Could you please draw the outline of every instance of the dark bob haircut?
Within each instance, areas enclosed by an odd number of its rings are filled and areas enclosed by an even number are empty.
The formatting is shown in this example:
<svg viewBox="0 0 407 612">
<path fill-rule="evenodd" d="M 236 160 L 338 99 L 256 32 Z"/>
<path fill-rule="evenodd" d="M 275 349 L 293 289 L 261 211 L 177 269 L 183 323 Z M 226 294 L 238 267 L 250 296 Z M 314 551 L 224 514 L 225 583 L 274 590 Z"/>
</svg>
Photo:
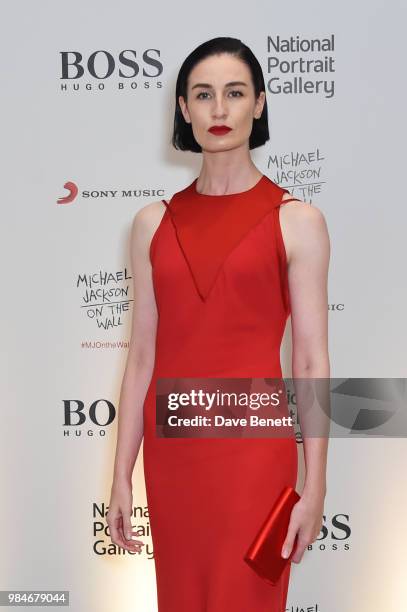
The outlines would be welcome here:
<svg viewBox="0 0 407 612">
<path fill-rule="evenodd" d="M 250 70 L 256 98 L 257 99 L 261 91 L 265 91 L 265 84 L 261 66 L 252 51 L 241 40 L 230 37 L 217 37 L 203 43 L 193 50 L 183 63 L 178 74 L 175 93 L 176 99 L 175 104 L 174 127 L 172 138 L 172 144 L 176 149 L 185 151 L 202 152 L 202 149 L 194 137 L 191 124 L 185 121 L 178 101 L 180 95 L 187 101 L 187 87 L 189 74 L 196 64 L 207 57 L 224 53 L 230 54 L 244 61 Z M 253 118 L 253 126 L 249 141 L 249 149 L 253 149 L 262 145 L 269 140 L 268 117 L 267 101 L 265 101 L 262 113 L 258 119 Z"/>
</svg>

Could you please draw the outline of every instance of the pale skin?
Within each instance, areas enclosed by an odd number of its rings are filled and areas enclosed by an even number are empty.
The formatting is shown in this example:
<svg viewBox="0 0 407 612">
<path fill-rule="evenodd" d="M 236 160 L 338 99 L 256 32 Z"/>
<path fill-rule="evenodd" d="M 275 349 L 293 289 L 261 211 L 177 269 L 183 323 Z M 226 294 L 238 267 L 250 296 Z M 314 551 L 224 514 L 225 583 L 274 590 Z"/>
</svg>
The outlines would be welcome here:
<svg viewBox="0 0 407 612">
<path fill-rule="evenodd" d="M 251 159 L 248 140 L 252 129 L 253 118 L 261 115 L 265 99 L 265 91 L 256 99 L 249 66 L 229 53 L 206 58 L 194 67 L 189 76 L 186 100 L 180 96 L 179 102 L 185 121 L 191 123 L 194 136 L 202 148 L 202 166 L 196 189 L 202 193 L 216 195 L 241 192 L 249 189 L 263 176 Z M 136 534 L 131 525 L 132 497 L 132 474 L 143 437 L 143 404 L 154 368 L 157 313 L 149 254 L 150 243 L 165 211 L 165 205 L 159 201 L 146 205 L 136 213 L 132 225 L 130 245 L 134 295 L 131 340 L 121 390 L 118 414 L 118 431 L 112 488 L 107 519 L 113 543 L 131 552 L 140 552 L 144 542 L 131 538 Z M 280 208 L 280 221 L 287 258 L 293 340 L 292 375 L 299 378 L 330 378 L 330 369 L 328 350 L 328 305 L 327 290 L 330 243 L 324 215 L 318 207 L 294 201 Z M 327 438 L 304 438 L 305 481 L 300 500 L 293 508 L 283 550 L 287 548 L 287 556 L 291 553 L 296 535 L 298 539 L 292 561 L 299 564 L 307 546 L 315 541 L 321 530 L 326 489 Z M 207 129 L 214 125 L 228 125 L 233 131 L 221 136 L 212 135 Z M 293 196 L 285 193 L 283 201 Z"/>
</svg>

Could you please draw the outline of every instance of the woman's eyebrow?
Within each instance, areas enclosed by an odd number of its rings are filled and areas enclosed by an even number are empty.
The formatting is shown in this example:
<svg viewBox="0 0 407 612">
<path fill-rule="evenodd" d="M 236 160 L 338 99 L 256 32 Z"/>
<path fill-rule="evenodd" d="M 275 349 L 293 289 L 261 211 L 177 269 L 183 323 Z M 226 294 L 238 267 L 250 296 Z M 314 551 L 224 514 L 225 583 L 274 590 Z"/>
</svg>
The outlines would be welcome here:
<svg viewBox="0 0 407 612">
<path fill-rule="evenodd" d="M 213 88 L 212 84 L 206 83 L 197 83 L 191 87 L 191 91 L 192 90 L 196 88 Z M 225 87 L 236 86 L 246 86 L 248 85 L 244 82 L 238 81 L 233 81 L 228 83 L 227 84 L 226 82 Z"/>
</svg>

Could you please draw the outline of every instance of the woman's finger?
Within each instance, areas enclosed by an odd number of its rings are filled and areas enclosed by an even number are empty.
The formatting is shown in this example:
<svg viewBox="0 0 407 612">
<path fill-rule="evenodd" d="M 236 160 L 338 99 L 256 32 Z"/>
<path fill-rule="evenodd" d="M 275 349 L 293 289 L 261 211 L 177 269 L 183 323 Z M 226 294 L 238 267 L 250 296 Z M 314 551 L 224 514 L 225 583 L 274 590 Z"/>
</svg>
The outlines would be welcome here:
<svg viewBox="0 0 407 612">
<path fill-rule="evenodd" d="M 287 558 L 289 557 L 292 551 L 294 545 L 294 541 L 297 534 L 298 527 L 291 520 L 288 528 L 287 533 L 282 549 L 281 553 L 282 557 Z"/>
<path fill-rule="evenodd" d="M 132 534 L 131 515 L 129 511 L 128 513 L 126 513 L 122 519 L 123 525 L 123 536 L 124 536 L 126 540 L 131 540 Z"/>
<path fill-rule="evenodd" d="M 299 563 L 300 562 L 305 551 L 306 546 L 308 545 L 308 540 L 301 537 L 300 538 L 299 536 L 296 544 L 295 551 L 291 559 L 291 561 L 295 563 Z"/>
<path fill-rule="evenodd" d="M 118 546 L 131 552 L 141 552 L 141 547 L 144 543 L 132 540 L 128 540 L 124 538 L 122 516 L 118 516 L 116 517 L 111 517 L 111 520 L 109 524 L 110 536 L 113 543 Z"/>
</svg>

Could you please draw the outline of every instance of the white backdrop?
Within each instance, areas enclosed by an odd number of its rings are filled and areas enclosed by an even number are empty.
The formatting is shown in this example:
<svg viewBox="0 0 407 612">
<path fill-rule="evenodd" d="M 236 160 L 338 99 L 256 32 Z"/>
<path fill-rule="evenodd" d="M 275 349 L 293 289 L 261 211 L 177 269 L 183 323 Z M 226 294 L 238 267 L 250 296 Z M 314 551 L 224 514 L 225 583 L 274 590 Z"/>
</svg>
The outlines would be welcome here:
<svg viewBox="0 0 407 612">
<path fill-rule="evenodd" d="M 3 282 L 3 388 L 1 442 L 1 516 L 3 528 L 0 561 L 0 589 L 70 590 L 70 608 L 75 611 L 155 612 L 156 606 L 154 565 L 140 454 L 134 473 L 134 525 L 146 527 L 145 551 L 132 556 L 109 545 L 105 518 L 109 498 L 115 445 L 117 405 L 130 332 L 132 301 L 129 234 L 133 216 L 140 207 L 163 197 L 167 199 L 199 174 L 201 155 L 179 152 L 170 147 L 177 73 L 185 56 L 200 43 L 217 35 L 237 36 L 250 46 L 261 63 L 267 86 L 271 140 L 251 154 L 260 170 L 297 196 L 319 207 L 327 218 L 332 248 L 329 285 L 331 377 L 406 377 L 405 286 L 404 276 L 406 212 L 402 189 L 406 90 L 403 58 L 406 11 L 401 2 L 300 2 L 246 1 L 193 3 L 78 2 L 60 3 L 41 0 L 9 3 L 3 12 L 2 53 L 3 111 L 1 115 L 3 153 L 2 246 Z M 299 565 L 293 564 L 287 607 L 288 612 L 402 611 L 407 603 L 407 592 L 401 576 L 405 562 L 405 482 L 406 438 L 370 439 L 331 439 L 324 530 Z M 290 328 L 288 324 L 282 354 L 286 377 L 289 373 Z M 305 45 L 299 51 L 274 48 L 291 37 Z M 300 60 L 324 60 L 325 71 L 315 72 L 313 64 L 301 72 Z M 310 39 L 329 44 L 321 51 L 309 51 Z M 177 521 L 177 507 L 169 509 L 168 521 Z M 72 193 L 69 203 L 56 202 Z M 297 489 L 301 491 L 302 469 Z"/>
</svg>

